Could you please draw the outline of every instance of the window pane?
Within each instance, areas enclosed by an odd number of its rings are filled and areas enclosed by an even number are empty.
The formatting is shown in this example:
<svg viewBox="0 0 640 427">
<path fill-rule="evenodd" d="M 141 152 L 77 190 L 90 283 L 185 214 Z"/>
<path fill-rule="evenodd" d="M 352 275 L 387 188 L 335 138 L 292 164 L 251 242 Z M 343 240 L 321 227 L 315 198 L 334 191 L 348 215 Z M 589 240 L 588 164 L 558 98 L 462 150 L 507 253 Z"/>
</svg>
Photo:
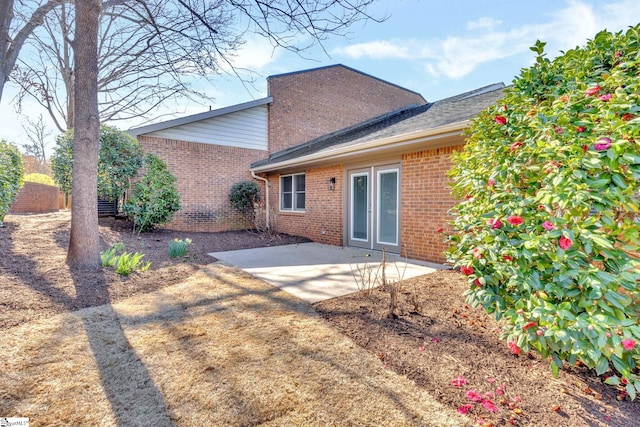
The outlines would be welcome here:
<svg viewBox="0 0 640 427">
<path fill-rule="evenodd" d="M 281 177 L 281 191 L 284 192 L 291 192 L 292 190 L 292 176 Z"/>
<path fill-rule="evenodd" d="M 384 172 L 379 175 L 379 191 L 378 222 L 379 226 L 378 235 L 378 241 L 381 243 L 397 244 L 397 192 L 398 188 L 397 181 L 397 172 Z"/>
<path fill-rule="evenodd" d="M 305 175 L 303 174 L 301 175 L 296 175 L 295 178 L 295 187 L 296 191 L 300 192 L 304 192 L 305 190 Z"/>
<path fill-rule="evenodd" d="M 295 209 L 299 209 L 301 210 L 305 209 L 305 193 L 303 192 L 301 193 L 296 193 L 296 204 Z"/>
<path fill-rule="evenodd" d="M 353 202 L 352 223 L 352 238 L 366 240 L 368 239 L 368 176 L 364 175 L 353 176 L 352 181 Z"/>
<path fill-rule="evenodd" d="M 290 193 L 283 193 L 281 196 L 281 209 L 284 210 L 291 210 L 292 208 L 292 194 Z"/>
</svg>

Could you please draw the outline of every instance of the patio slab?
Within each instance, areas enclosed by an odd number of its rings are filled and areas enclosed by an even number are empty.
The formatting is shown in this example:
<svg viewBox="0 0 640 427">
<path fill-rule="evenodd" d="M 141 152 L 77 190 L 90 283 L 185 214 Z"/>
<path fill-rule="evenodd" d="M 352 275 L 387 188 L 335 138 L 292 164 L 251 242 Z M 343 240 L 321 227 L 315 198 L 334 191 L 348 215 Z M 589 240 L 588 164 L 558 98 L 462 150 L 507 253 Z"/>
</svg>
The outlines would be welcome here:
<svg viewBox="0 0 640 427">
<path fill-rule="evenodd" d="M 312 303 L 344 295 L 358 291 L 358 285 L 354 276 L 359 276 L 357 272 L 358 266 L 362 272 L 365 264 L 375 272 L 382 258 L 382 252 L 350 247 L 340 247 L 312 242 L 299 244 L 212 253 L 208 254 L 223 262 L 237 267 L 271 284 L 308 302 Z M 437 264 L 405 259 L 395 254 L 387 254 L 387 276 L 389 280 L 407 279 L 433 272 L 447 267 Z"/>
</svg>

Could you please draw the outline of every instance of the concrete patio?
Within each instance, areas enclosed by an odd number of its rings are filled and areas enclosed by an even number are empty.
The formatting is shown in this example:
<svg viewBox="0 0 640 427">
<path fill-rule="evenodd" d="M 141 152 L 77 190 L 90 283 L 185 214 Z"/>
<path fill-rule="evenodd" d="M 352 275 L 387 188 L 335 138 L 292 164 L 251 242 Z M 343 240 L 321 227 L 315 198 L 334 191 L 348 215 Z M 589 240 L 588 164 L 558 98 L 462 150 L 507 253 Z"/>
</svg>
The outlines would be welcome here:
<svg viewBox="0 0 640 427">
<path fill-rule="evenodd" d="M 358 291 L 356 277 L 360 276 L 357 270 L 364 271 L 365 265 L 375 273 L 382 258 L 382 252 L 351 247 L 341 247 L 311 242 L 299 244 L 222 252 L 216 252 L 208 254 L 224 263 L 235 266 L 270 284 L 296 296 L 308 302 L 313 303 Z M 448 268 L 442 265 L 413 260 L 408 260 L 395 254 L 387 254 L 387 280 L 407 279 Z"/>
</svg>

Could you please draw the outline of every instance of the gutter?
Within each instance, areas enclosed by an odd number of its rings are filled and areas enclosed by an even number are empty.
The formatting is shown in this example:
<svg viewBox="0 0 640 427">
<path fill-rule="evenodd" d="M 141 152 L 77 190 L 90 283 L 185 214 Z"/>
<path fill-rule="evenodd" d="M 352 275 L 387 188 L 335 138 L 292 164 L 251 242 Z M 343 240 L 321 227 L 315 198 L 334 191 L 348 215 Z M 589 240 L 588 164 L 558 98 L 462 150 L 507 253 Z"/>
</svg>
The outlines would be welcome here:
<svg viewBox="0 0 640 427">
<path fill-rule="evenodd" d="M 269 204 L 269 183 L 268 179 L 259 176 L 258 177 L 252 169 L 251 172 L 251 176 L 255 179 L 262 181 L 265 183 L 265 208 L 266 210 L 265 217 L 266 227 L 268 231 L 270 228 L 270 218 L 269 211 L 270 213 Z"/>
<path fill-rule="evenodd" d="M 333 157 L 340 157 L 360 152 L 383 149 L 393 145 L 398 146 L 417 143 L 437 139 L 458 134 L 470 124 L 469 120 L 449 124 L 433 128 L 397 135 L 360 144 L 356 144 L 331 150 L 327 150 L 296 158 L 264 165 L 250 169 L 252 175 L 258 179 L 263 179 L 254 175 L 254 173 L 266 172 L 282 168 L 294 166 L 302 166 L 311 162 L 329 159 Z"/>
</svg>

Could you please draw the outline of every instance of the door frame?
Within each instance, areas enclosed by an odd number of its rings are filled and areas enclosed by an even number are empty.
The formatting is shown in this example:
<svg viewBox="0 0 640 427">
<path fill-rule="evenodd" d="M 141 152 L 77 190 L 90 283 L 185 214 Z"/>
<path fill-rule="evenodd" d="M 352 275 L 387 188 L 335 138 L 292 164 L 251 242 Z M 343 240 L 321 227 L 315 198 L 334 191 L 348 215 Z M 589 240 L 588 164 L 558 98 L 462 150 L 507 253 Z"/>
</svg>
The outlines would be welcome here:
<svg viewBox="0 0 640 427">
<path fill-rule="evenodd" d="M 344 232 L 343 241 L 344 246 L 352 246 L 375 250 L 385 249 L 389 252 L 400 253 L 401 247 L 401 189 L 402 169 L 400 160 L 344 166 L 344 181 L 343 226 Z M 392 171 L 397 172 L 396 217 L 396 231 L 397 245 L 378 242 L 379 222 L 379 184 L 381 172 Z M 368 177 L 368 238 L 364 241 L 351 238 L 352 228 L 352 211 L 353 207 L 352 194 L 352 176 L 365 173 Z"/>
</svg>

